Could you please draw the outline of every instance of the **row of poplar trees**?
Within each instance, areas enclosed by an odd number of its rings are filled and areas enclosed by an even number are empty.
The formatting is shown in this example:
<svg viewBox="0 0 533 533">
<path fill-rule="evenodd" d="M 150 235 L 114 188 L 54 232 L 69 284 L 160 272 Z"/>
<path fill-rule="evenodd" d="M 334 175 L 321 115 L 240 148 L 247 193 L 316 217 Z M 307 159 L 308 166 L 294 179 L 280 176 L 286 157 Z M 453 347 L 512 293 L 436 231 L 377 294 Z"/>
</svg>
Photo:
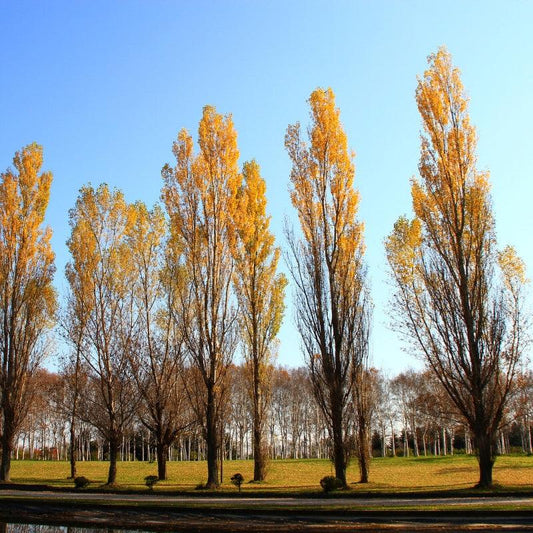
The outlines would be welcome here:
<svg viewBox="0 0 533 533">
<path fill-rule="evenodd" d="M 122 435 L 135 411 L 125 408 L 134 397 L 143 403 L 142 419 L 157 440 L 159 477 L 166 478 L 165 452 L 189 422 L 180 414 L 179 391 L 185 390 L 193 402 L 196 419 L 202 424 L 207 450 L 207 488 L 218 486 L 221 419 L 227 372 L 239 341 L 247 363 L 253 410 L 254 480 L 265 479 L 265 421 L 270 392 L 269 378 L 284 307 L 285 277 L 277 271 L 280 252 L 269 229 L 264 182 L 257 162 L 238 163 L 237 137 L 231 117 L 221 115 L 208 105 L 199 124 L 197 154 L 190 134 L 183 129 L 172 147 L 176 162 L 163 168 L 162 207 L 148 208 L 141 202 L 128 204 L 121 193 L 106 186 L 84 186 L 70 215 L 70 261 L 65 268 L 69 289 L 61 319 L 63 333 L 74 349 L 71 360 L 73 385 L 71 436 L 74 443 L 77 406 L 83 404 L 82 365 L 94 375 L 91 409 L 103 413 L 96 425 L 110 445 L 108 484 L 115 484 L 117 457 Z M 458 72 L 445 48 L 429 57 L 429 67 L 418 83 L 416 98 L 423 124 L 419 178 L 411 183 L 415 219 L 399 218 L 385 244 L 395 288 L 392 301 L 398 326 L 426 360 L 471 429 L 479 456 L 480 486 L 491 486 L 496 436 L 524 343 L 523 287 L 526 269 L 511 247 L 497 253 L 487 174 L 476 171 L 476 135 L 467 113 L 467 102 Z M 367 481 L 370 455 L 366 373 L 372 308 L 364 260 L 363 224 L 357 220 L 359 196 L 354 187 L 354 163 L 331 89 L 311 93 L 308 139 L 303 139 L 299 123 L 289 126 L 284 141 L 292 163 L 290 195 L 300 221 L 300 232 L 287 227 L 287 263 L 293 280 L 295 316 L 316 397 L 329 429 L 336 477 L 346 486 L 346 470 L 353 448 L 353 435 L 348 435 L 349 406 L 356 406 L 358 453 L 362 481 Z M 57 313 L 53 286 L 54 256 L 50 244 L 51 230 L 42 226 L 53 176 L 41 172 L 42 149 L 33 143 L 14 156 L 14 169 L 1 174 L 0 192 L 1 402 L 2 426 L 0 480 L 9 481 L 11 453 L 31 392 L 28 382 L 46 352 L 46 335 Z"/>
</svg>

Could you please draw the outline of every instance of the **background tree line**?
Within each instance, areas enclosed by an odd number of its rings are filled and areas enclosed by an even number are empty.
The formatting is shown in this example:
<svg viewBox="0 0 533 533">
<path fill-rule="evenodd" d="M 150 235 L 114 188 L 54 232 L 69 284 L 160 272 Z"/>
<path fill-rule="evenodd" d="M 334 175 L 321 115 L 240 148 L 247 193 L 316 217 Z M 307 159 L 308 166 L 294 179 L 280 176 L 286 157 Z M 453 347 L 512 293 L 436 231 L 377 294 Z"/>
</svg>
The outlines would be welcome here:
<svg viewBox="0 0 533 533">
<path fill-rule="evenodd" d="M 391 378 L 371 368 L 371 395 L 372 413 L 370 421 L 371 447 L 373 457 L 447 455 L 461 453 L 474 454 L 473 437 L 442 389 L 427 371 L 407 371 Z M 327 458 L 331 456 L 331 443 L 323 415 L 312 393 L 312 382 L 307 368 L 288 369 L 275 366 L 272 371 L 272 400 L 266 415 L 266 455 L 268 459 Z M 67 460 L 70 453 L 70 407 L 69 376 L 63 372 L 58 374 L 42 370 L 35 377 L 34 386 L 35 394 L 28 410 L 28 415 L 17 440 L 14 455 L 16 459 Z M 224 460 L 253 459 L 253 409 L 247 385 L 246 367 L 232 366 L 227 407 L 223 417 Z M 533 372 L 520 372 L 498 435 L 498 453 L 533 453 Z M 119 447 L 119 460 L 157 461 L 157 437 L 142 424 L 140 414 L 136 414 L 125 431 Z M 194 423 L 182 431 L 166 452 L 168 460 L 205 460 L 205 445 L 200 424 Z M 74 446 L 77 459 L 83 461 L 108 459 L 109 447 L 97 429 L 80 418 Z M 352 416 L 350 431 L 353 438 L 357 431 L 357 418 Z M 183 407 L 188 403 L 184 394 Z"/>
</svg>

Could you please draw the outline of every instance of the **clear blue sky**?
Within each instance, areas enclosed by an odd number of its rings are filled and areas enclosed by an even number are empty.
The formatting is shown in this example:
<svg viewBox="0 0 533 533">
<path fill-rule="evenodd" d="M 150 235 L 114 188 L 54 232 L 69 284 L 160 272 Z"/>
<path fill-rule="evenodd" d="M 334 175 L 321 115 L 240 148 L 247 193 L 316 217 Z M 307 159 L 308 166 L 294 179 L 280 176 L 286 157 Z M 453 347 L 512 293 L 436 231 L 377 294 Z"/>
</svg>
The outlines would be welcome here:
<svg viewBox="0 0 533 533">
<path fill-rule="evenodd" d="M 54 232 L 53 243 L 57 257 L 56 283 L 60 291 L 64 289 L 64 265 L 67 260 L 68 213 L 82 184 L 105 182 L 124 190 L 129 201 L 141 199 L 150 204 L 158 200 L 161 185 L 160 170 L 164 163 L 172 161 L 171 144 L 182 126 L 195 134 L 203 105 L 212 104 L 222 113 L 232 113 L 239 136 L 241 162 L 255 157 L 267 182 L 272 228 L 283 246 L 283 217 L 294 217 L 288 196 L 290 162 L 283 146 L 287 124 L 308 119 L 307 97 L 318 86 L 333 88 L 351 146 L 356 152 L 356 184 L 361 193 L 360 217 L 366 224 L 367 257 L 375 306 L 372 353 L 374 364 L 393 374 L 420 363 L 402 351 L 398 337 L 387 328 L 388 291 L 383 241 L 399 214 L 411 214 L 409 178 L 417 173 L 420 122 L 414 99 L 416 79 L 426 68 L 426 57 L 444 43 L 451 52 L 471 98 L 470 114 L 479 132 L 479 168 L 490 170 L 500 245 L 513 243 L 532 271 L 532 198 L 533 112 L 533 2 L 445 1 L 236 1 L 14 1 L 0 0 L 0 170 L 9 167 L 14 152 L 34 140 L 45 146 L 45 168 L 53 172 L 54 179 L 47 219 Z M 282 331 L 279 363 L 291 366 L 303 365 L 290 305 Z"/>
</svg>

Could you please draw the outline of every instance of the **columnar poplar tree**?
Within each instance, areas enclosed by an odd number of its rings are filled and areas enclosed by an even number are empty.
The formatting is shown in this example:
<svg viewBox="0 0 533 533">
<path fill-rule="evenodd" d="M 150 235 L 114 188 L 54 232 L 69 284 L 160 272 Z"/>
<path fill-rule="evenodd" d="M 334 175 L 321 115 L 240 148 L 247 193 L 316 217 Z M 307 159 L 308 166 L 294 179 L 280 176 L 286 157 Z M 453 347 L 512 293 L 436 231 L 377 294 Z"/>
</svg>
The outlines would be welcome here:
<svg viewBox="0 0 533 533">
<path fill-rule="evenodd" d="M 525 276 L 524 265 L 511 248 L 497 252 L 488 173 L 476 169 L 476 132 L 469 119 L 466 98 L 458 69 L 453 66 L 450 54 L 442 47 L 437 53 L 428 57 L 429 67 L 417 84 L 416 99 L 423 123 L 419 169 L 420 178 L 412 181 L 412 196 L 415 219 L 400 217 L 386 243 L 387 255 L 396 287 L 393 303 L 397 311 L 398 325 L 425 359 L 464 418 L 474 436 L 479 463 L 479 487 L 489 487 L 492 483 L 492 472 L 496 451 L 496 437 L 522 350 L 524 331 L 522 293 Z"/>
<path fill-rule="evenodd" d="M 295 284 L 295 302 L 298 327 L 310 370 L 316 398 L 326 418 L 332 443 L 335 474 L 346 486 L 346 470 L 351 450 L 347 427 L 351 413 L 347 412 L 361 367 L 367 359 L 370 304 L 365 280 L 363 225 L 356 220 L 359 197 L 353 186 L 354 174 L 353 155 L 348 149 L 346 136 L 340 121 L 340 111 L 336 108 L 332 90 L 316 89 L 309 98 L 312 124 L 309 130 L 309 146 L 301 138 L 299 123 L 288 127 L 285 144 L 292 162 L 291 180 L 292 184 L 291 200 L 298 213 L 303 236 L 299 241 L 289 231 L 290 267 Z"/>
<path fill-rule="evenodd" d="M 111 191 L 105 184 L 95 189 L 89 185 L 82 188 L 75 207 L 70 213 L 71 236 L 67 245 L 73 258 L 67 267 L 68 279 L 71 284 L 71 292 L 86 300 L 86 304 L 77 308 L 87 314 L 83 318 L 83 341 L 80 345 L 84 361 L 88 365 L 95 391 L 93 395 L 85 395 L 86 409 L 78 415 L 97 427 L 108 443 L 110 463 L 107 483 L 112 486 L 116 481 L 118 451 L 124 430 L 133 418 L 138 395 L 133 394 L 132 380 L 129 371 L 129 355 L 134 348 L 133 339 L 135 317 L 133 313 L 134 285 L 131 253 L 126 241 L 134 218 L 134 212 L 119 191 Z"/>
<path fill-rule="evenodd" d="M 175 303 L 183 286 L 183 275 L 172 267 L 172 239 L 167 242 L 166 234 L 167 227 L 162 209 L 158 205 L 149 211 L 143 202 L 138 202 L 133 205 L 135 220 L 127 238 L 134 270 L 136 327 L 135 346 L 129 355 L 131 369 L 142 403 L 139 416 L 144 426 L 155 436 L 159 480 L 167 479 L 167 461 L 169 448 L 189 422 L 182 382 L 183 351 L 183 335 L 174 318 Z M 168 266 L 165 255 L 169 256 L 171 262 Z"/>
<path fill-rule="evenodd" d="M 271 375 L 273 359 L 273 344 L 280 327 L 284 310 L 284 290 L 287 282 L 284 274 L 276 274 L 280 253 L 279 248 L 274 247 L 274 237 L 269 230 L 270 217 L 266 215 L 266 187 L 257 162 L 244 163 L 243 172 L 244 182 L 238 194 L 235 212 L 235 224 L 238 236 L 235 246 L 235 289 L 239 304 L 239 321 L 250 385 L 252 404 L 254 468 L 254 481 L 261 481 L 265 480 L 267 451 L 264 441 L 265 425 L 271 394 Z"/>
<path fill-rule="evenodd" d="M 203 387 L 201 411 L 198 415 L 203 424 L 207 448 L 208 488 L 215 488 L 219 482 L 219 458 L 221 423 L 226 376 L 236 347 L 237 315 L 232 300 L 232 281 L 234 270 L 233 248 L 235 237 L 233 209 L 237 190 L 242 179 L 238 169 L 237 136 L 231 117 L 218 114 L 213 106 L 205 106 L 199 126 L 199 154 L 193 155 L 193 139 L 185 130 L 181 130 L 173 147 L 176 163 L 174 169 L 167 165 L 163 169 L 164 186 L 162 194 L 170 219 L 171 231 L 178 241 L 182 251 L 181 259 L 187 278 L 188 292 L 182 299 L 180 318 L 186 346 L 193 366 L 199 375 Z"/>
<path fill-rule="evenodd" d="M 13 161 L 14 170 L 9 169 L 0 175 L 0 354 L 1 361 L 0 376 L 0 407 L 2 415 L 0 481 L 10 481 L 11 457 L 17 433 L 23 421 L 31 402 L 31 388 L 29 384 L 34 373 L 45 354 L 45 334 L 52 325 L 56 309 L 56 295 L 52 285 L 54 270 L 54 256 L 50 242 L 52 233 L 50 229 L 43 227 L 45 212 L 48 204 L 52 175 L 49 171 L 40 173 L 43 159 L 42 148 L 34 142 L 15 154 Z"/>
</svg>

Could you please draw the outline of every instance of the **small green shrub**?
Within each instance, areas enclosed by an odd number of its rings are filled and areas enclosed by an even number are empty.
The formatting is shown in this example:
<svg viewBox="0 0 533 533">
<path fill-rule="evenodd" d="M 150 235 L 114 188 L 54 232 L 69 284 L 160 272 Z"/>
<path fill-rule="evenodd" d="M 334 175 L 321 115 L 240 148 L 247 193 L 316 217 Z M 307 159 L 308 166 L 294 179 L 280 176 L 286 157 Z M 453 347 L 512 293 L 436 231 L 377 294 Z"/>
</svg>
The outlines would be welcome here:
<svg viewBox="0 0 533 533">
<path fill-rule="evenodd" d="M 320 484 L 325 493 L 328 493 L 339 489 L 343 487 L 342 481 L 338 478 L 334 476 L 326 476 L 320 480 Z"/>
<path fill-rule="evenodd" d="M 81 489 L 85 488 L 89 485 L 90 481 L 86 477 L 82 476 L 77 476 L 79 477 L 74 478 L 74 482 L 76 490 L 77 489 Z"/>
<path fill-rule="evenodd" d="M 241 489 L 241 486 L 244 480 L 244 478 L 241 473 L 237 473 L 231 477 L 231 481 L 234 485 L 238 487 L 240 493 Z"/>
<path fill-rule="evenodd" d="M 154 486 L 159 480 L 158 476 L 153 475 L 149 475 L 144 478 L 146 486 L 152 491 Z"/>
</svg>

